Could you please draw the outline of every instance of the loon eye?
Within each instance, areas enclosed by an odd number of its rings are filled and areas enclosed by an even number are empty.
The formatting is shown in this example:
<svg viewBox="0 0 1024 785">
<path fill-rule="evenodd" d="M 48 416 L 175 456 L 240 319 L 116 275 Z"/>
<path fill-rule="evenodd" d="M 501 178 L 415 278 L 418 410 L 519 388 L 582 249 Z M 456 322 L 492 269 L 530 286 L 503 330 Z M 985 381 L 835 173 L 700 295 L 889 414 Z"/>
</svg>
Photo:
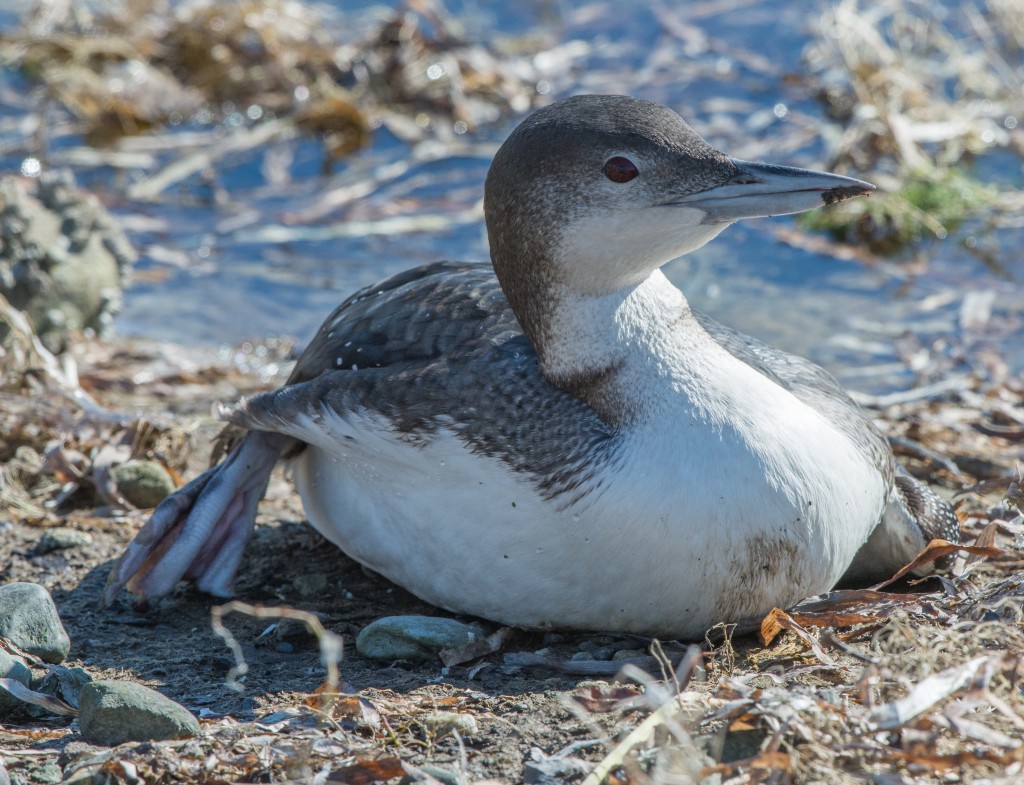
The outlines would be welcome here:
<svg viewBox="0 0 1024 785">
<path fill-rule="evenodd" d="M 605 162 L 603 169 L 604 174 L 612 181 L 618 183 L 624 183 L 633 179 L 639 175 L 639 171 L 635 164 L 627 158 L 620 156 L 614 156 Z"/>
</svg>

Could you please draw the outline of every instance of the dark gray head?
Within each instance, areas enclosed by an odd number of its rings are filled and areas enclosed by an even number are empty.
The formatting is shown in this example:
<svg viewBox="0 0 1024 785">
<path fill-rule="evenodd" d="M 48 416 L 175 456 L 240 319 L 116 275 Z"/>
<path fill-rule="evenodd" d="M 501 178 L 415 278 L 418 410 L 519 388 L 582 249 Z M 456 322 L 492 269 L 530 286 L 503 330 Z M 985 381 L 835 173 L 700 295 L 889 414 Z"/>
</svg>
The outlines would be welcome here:
<svg viewBox="0 0 1024 785">
<path fill-rule="evenodd" d="M 498 152 L 487 176 L 484 207 L 494 268 L 512 306 L 536 346 L 542 337 L 548 309 L 557 298 L 600 296 L 637 285 L 667 261 L 698 248 L 738 218 L 799 212 L 837 199 L 836 189 L 850 189 L 846 196 L 872 189 L 868 184 L 839 176 L 733 160 L 704 142 L 674 111 L 653 102 L 621 96 L 585 95 L 564 99 L 529 116 L 511 135 Z"/>
</svg>

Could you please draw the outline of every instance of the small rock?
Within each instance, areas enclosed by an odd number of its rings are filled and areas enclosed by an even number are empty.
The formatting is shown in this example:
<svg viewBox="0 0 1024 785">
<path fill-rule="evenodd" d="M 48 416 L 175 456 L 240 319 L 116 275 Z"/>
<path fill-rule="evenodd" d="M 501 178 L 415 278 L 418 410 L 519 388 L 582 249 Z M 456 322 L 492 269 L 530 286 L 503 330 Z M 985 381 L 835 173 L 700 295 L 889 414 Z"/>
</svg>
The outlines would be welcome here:
<svg viewBox="0 0 1024 785">
<path fill-rule="evenodd" d="M 142 460 L 129 460 L 113 468 L 111 472 L 111 476 L 121 494 L 129 503 L 138 508 L 145 509 L 156 507 L 160 502 L 175 490 L 174 482 L 165 468 L 157 462 Z"/>
<path fill-rule="evenodd" d="M 89 742 L 106 746 L 114 746 L 129 741 L 166 740 L 200 735 L 200 727 L 196 718 L 185 708 L 158 692 L 142 685 L 126 681 L 99 680 L 86 685 L 80 695 L 78 720 L 82 735 Z"/>
<path fill-rule="evenodd" d="M 466 779 L 454 770 L 428 763 L 424 763 L 417 767 L 419 771 L 417 774 L 407 774 L 399 781 L 398 785 L 411 785 L 418 782 L 435 780 L 443 785 L 462 785 Z"/>
<path fill-rule="evenodd" d="M 469 714 L 444 711 L 436 711 L 422 717 L 420 721 L 428 733 L 437 739 L 457 733 L 464 737 L 471 737 L 479 734 L 479 729 L 475 717 Z"/>
<path fill-rule="evenodd" d="M 622 649 L 615 652 L 611 659 L 614 661 L 620 661 L 638 659 L 646 657 L 648 653 L 643 650 L 637 649 Z"/>
<path fill-rule="evenodd" d="M 559 645 L 564 643 L 568 640 L 568 636 L 566 634 L 558 633 L 546 633 L 543 637 L 543 647 L 549 647 Z"/>
<path fill-rule="evenodd" d="M 610 661 L 614 655 L 615 651 L 615 647 L 606 645 L 593 649 L 590 653 L 591 659 L 599 661 Z"/>
<path fill-rule="evenodd" d="M 397 660 L 434 660 L 441 650 L 461 646 L 483 637 L 483 632 L 478 626 L 466 624 L 447 618 L 410 615 L 381 618 L 366 626 L 359 634 L 356 641 L 357 652 L 368 658 L 392 661 Z"/>
<path fill-rule="evenodd" d="M 90 534 L 69 527 L 57 527 L 44 531 L 33 552 L 37 555 L 43 555 L 55 551 L 84 547 L 93 544 L 93 539 Z"/>
<path fill-rule="evenodd" d="M 29 688 L 32 675 L 30 670 L 22 659 L 0 649 L 0 678 L 8 678 L 14 680 Z M 24 704 L 0 686 L 0 717 L 8 716 Z"/>
<path fill-rule="evenodd" d="M 51 663 L 58 663 L 64 660 L 70 651 L 70 639 L 60 620 L 57 610 L 48 591 L 38 584 L 17 582 L 0 587 L 0 635 L 25 652 Z"/>
</svg>

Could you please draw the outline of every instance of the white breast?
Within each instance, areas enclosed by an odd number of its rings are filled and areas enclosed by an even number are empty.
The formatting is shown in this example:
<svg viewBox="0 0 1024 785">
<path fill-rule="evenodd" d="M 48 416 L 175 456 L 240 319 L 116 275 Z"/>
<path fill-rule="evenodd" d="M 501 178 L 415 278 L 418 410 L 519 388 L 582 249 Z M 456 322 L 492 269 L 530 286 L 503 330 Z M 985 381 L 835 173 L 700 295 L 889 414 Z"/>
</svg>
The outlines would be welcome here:
<svg viewBox="0 0 1024 785">
<path fill-rule="evenodd" d="M 648 419 L 623 433 L 617 462 L 578 502 L 566 508 L 538 496 L 528 475 L 515 473 L 499 459 L 471 454 L 453 432 L 443 430 L 421 447 L 399 438 L 383 418 L 360 412 L 297 420 L 293 432 L 311 444 L 294 462 L 294 477 L 313 526 L 350 555 L 426 600 L 448 609 L 525 627 L 655 632 L 672 637 L 697 637 L 715 623 L 756 614 L 832 587 L 881 516 L 885 493 L 883 478 L 851 444 L 812 410 L 744 364 L 721 358 L 689 374 L 652 372 L 644 403 Z"/>
</svg>

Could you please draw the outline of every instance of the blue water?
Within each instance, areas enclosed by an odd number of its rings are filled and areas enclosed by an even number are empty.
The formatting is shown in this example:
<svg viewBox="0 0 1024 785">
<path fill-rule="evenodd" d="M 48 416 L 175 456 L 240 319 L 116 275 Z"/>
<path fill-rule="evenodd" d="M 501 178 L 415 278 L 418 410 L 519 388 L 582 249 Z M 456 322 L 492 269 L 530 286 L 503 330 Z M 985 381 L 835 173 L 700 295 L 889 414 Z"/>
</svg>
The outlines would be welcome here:
<svg viewBox="0 0 1024 785">
<path fill-rule="evenodd" d="M 129 290 L 115 328 L 122 334 L 213 345 L 280 334 L 307 340 L 324 317 L 347 293 L 407 267 L 437 259 L 486 260 L 486 239 L 481 217 L 470 217 L 480 198 L 490 152 L 521 118 L 513 115 L 464 137 L 478 147 L 464 155 L 417 165 L 346 208 L 298 225 L 323 230 L 337 224 L 434 215 L 460 219 L 440 230 L 402 232 L 389 228 L 360 236 L 272 243 L 254 239 L 253 232 L 315 207 L 335 188 L 362 181 L 379 168 L 409 158 L 411 147 L 384 130 L 376 131 L 373 144 L 322 176 L 323 147 L 311 138 L 273 144 L 217 160 L 216 184 L 231 196 L 226 206 L 219 206 L 208 183 L 197 174 L 166 190 L 156 202 L 139 202 L 126 196 L 125 187 L 175 159 L 174 151 L 154 153 L 160 164 L 145 171 L 72 163 L 80 183 L 96 190 L 114 213 L 126 220 L 132 239 L 141 252 L 136 283 Z M 512 35 L 546 36 L 553 44 L 584 41 L 588 51 L 551 79 L 551 97 L 586 92 L 621 92 L 660 101 L 680 111 L 711 143 L 741 158 L 754 141 L 768 150 L 781 148 L 794 116 L 827 122 L 813 97 L 788 75 L 800 73 L 811 24 L 804 5 L 737 1 L 699 18 L 691 12 L 712 4 L 540 2 L 517 4 L 468 0 L 452 4 L 472 41 Z M 995 244 L 1002 271 L 997 274 L 964 248 L 959 234 L 938 246 L 927 269 L 912 276 L 894 266 L 868 267 L 780 244 L 774 230 L 793 225 L 785 218 L 755 221 L 731 229 L 705 248 L 665 268 L 694 304 L 724 322 L 784 348 L 812 357 L 863 389 L 888 389 L 909 383 L 906 374 L 857 375 L 857 367 L 893 362 L 884 352 L 859 350 L 856 345 L 909 330 L 928 340 L 957 330 L 957 314 L 966 291 L 995 290 L 995 316 L 1009 325 L 1021 321 L 1024 296 L 1020 230 L 978 236 Z M 0 74 L 0 171 L 16 171 L 32 146 L 16 132 L 20 100 L 29 88 L 16 73 Z M 815 137 L 798 149 L 764 156 L 779 163 L 821 167 L 823 151 Z M 994 164 L 982 160 L 978 171 L 1007 187 L 1024 184 L 1019 158 Z M 74 132 L 54 130 L 44 165 L 61 164 L 82 141 Z M 268 157 L 289 155 L 287 186 L 275 187 L 263 176 Z M 1019 341 L 1004 338 L 1001 347 L 1015 368 L 1024 367 L 1024 349 Z M 373 3 L 347 2 L 344 9 L 365 18 L 385 13 Z M 211 132 L 210 126 L 187 126 L 169 133 Z M 9 29 L 15 17 L 0 10 L 0 29 Z"/>
</svg>

